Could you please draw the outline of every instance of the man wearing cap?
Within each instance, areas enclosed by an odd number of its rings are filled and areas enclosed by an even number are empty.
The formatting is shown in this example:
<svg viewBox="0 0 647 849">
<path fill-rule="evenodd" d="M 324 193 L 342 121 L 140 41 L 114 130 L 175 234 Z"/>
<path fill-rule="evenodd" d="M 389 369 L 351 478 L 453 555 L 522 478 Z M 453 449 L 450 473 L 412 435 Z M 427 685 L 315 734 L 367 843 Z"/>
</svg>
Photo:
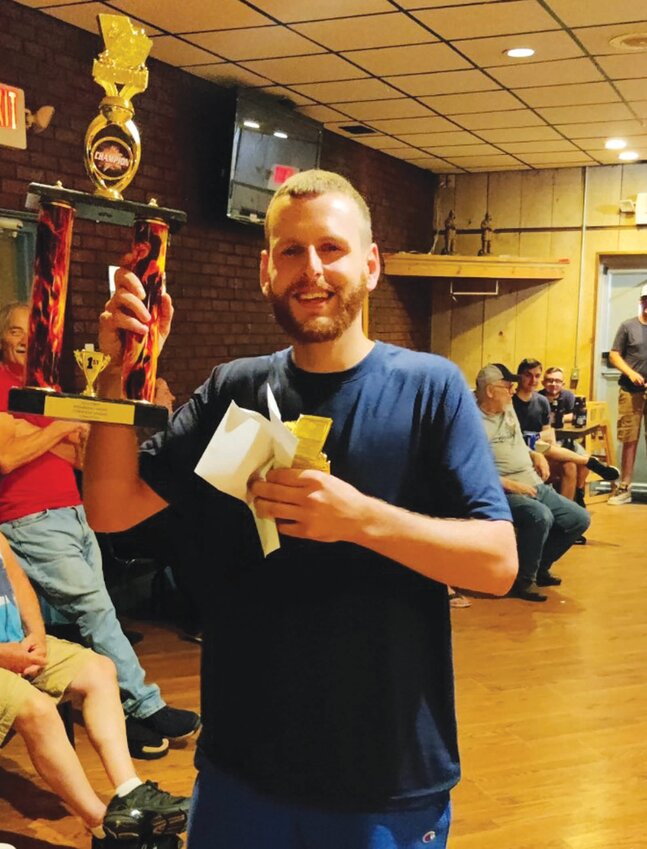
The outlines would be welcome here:
<svg viewBox="0 0 647 849">
<path fill-rule="evenodd" d="M 647 416 L 647 407 L 645 401 L 645 390 L 647 379 L 647 281 L 643 282 L 640 294 L 640 308 L 639 315 L 622 322 L 616 334 L 609 356 L 610 364 L 620 370 L 617 435 L 622 444 L 621 483 L 608 503 L 612 505 L 620 505 L 632 502 L 631 484 L 642 419 Z"/>
<path fill-rule="evenodd" d="M 552 566 L 588 528 L 590 521 L 588 513 L 574 502 L 556 493 L 552 487 L 544 483 L 549 474 L 548 463 L 541 453 L 530 450 L 524 441 L 520 426 L 511 401 L 511 394 L 519 378 L 501 363 L 491 363 L 481 368 L 476 381 L 476 395 L 483 422 L 493 453 L 496 467 L 510 506 L 516 531 L 519 562 L 519 573 L 508 595 L 531 602 L 544 602 L 548 596 L 539 591 L 539 587 L 559 585 L 562 579 L 550 572 Z"/>
</svg>

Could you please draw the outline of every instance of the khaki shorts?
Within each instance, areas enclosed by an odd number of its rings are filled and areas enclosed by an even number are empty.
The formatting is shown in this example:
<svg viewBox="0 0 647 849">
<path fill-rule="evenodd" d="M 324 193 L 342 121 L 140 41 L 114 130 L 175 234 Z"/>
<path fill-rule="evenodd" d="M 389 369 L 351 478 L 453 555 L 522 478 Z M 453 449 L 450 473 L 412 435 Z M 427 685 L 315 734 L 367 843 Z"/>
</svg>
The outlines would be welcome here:
<svg viewBox="0 0 647 849">
<path fill-rule="evenodd" d="M 89 658 L 90 650 L 77 644 L 47 636 L 47 665 L 35 678 L 28 680 L 9 670 L 0 668 L 0 745 L 4 741 L 24 703 L 30 696 L 34 688 L 49 695 L 58 703 L 63 699 L 67 689 Z"/>
<path fill-rule="evenodd" d="M 640 433 L 641 421 L 645 417 L 645 434 L 647 439 L 647 407 L 644 392 L 629 392 L 621 388 L 619 389 L 617 434 L 618 440 L 623 443 L 638 441 Z"/>
</svg>

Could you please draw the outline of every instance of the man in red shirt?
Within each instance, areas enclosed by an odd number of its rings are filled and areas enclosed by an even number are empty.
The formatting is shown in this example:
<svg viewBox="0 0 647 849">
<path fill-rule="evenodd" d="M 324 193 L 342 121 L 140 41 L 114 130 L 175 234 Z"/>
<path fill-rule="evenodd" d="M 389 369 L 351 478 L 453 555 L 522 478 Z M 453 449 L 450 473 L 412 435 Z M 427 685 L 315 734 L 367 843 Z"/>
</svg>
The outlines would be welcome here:
<svg viewBox="0 0 647 849">
<path fill-rule="evenodd" d="M 119 685 L 123 695 L 129 746 L 133 757 L 151 759 L 163 756 L 168 748 L 168 738 L 177 739 L 194 733 L 201 723 L 197 713 L 168 707 L 161 696 L 158 685 L 145 683 L 145 674 L 131 645 L 123 633 L 105 585 L 98 542 L 87 522 L 74 474 L 74 465 L 80 464 L 87 427 L 77 422 L 53 421 L 43 417 L 15 416 L 7 413 L 9 389 L 22 385 L 27 347 L 29 309 L 25 304 L 13 303 L 0 310 L 0 473 L 0 530 L 8 540 L 21 565 L 42 597 L 54 608 L 79 627 L 82 636 L 90 647 L 113 660 L 117 668 Z"/>
</svg>

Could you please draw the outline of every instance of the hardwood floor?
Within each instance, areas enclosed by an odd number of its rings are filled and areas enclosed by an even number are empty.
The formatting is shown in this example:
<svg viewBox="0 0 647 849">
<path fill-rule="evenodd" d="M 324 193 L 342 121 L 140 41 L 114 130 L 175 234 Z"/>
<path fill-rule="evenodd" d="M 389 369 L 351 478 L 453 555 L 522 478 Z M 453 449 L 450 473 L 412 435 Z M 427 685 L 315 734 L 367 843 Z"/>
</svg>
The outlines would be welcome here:
<svg viewBox="0 0 647 849">
<path fill-rule="evenodd" d="M 640 849 L 647 846 L 647 675 L 647 561 L 644 542 L 647 512 L 645 503 L 618 507 L 595 504 L 588 545 L 573 548 L 555 570 L 565 579 L 561 588 L 549 590 L 550 601 L 539 605 L 508 599 L 473 598 L 471 608 L 453 610 L 458 712 L 464 779 L 453 794 L 454 818 L 449 849 Z M 80 826 L 35 777 L 20 739 L 14 739 L 0 754 L 0 838 L 20 849 L 86 849 L 91 841 Z M 150 679 L 159 682 L 168 701 L 180 707 L 197 708 L 199 647 L 181 640 L 172 630 L 137 622 L 146 637 L 137 647 Z M 136 762 L 143 777 L 158 780 L 171 792 L 191 792 L 194 740 L 157 762 Z M 106 797 L 110 789 L 82 728 L 77 726 L 77 748 L 95 787 Z"/>
</svg>

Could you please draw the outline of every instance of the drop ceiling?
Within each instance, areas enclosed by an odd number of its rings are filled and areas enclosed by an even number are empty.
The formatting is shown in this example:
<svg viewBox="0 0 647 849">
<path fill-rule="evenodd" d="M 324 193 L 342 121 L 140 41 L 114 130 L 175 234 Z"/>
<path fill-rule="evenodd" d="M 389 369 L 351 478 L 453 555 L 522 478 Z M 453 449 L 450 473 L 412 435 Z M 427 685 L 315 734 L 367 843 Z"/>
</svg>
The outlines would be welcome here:
<svg viewBox="0 0 647 849">
<path fill-rule="evenodd" d="M 640 0 L 306 0 L 79 0 L 15 0 L 68 23 L 97 33 L 97 13 L 126 13 L 153 38 L 153 57 L 220 85 L 238 85 L 289 98 L 301 112 L 322 123 L 329 130 L 436 173 L 452 173 L 547 168 L 618 163 L 618 152 L 604 149 L 607 137 L 620 136 L 647 161 L 647 3 Z M 613 45 L 619 36 L 643 33 L 645 46 L 632 50 Z M 535 48 L 530 59 L 510 59 L 504 51 L 516 46 Z M 355 137 L 344 127 L 360 125 L 373 133 Z"/>
</svg>

